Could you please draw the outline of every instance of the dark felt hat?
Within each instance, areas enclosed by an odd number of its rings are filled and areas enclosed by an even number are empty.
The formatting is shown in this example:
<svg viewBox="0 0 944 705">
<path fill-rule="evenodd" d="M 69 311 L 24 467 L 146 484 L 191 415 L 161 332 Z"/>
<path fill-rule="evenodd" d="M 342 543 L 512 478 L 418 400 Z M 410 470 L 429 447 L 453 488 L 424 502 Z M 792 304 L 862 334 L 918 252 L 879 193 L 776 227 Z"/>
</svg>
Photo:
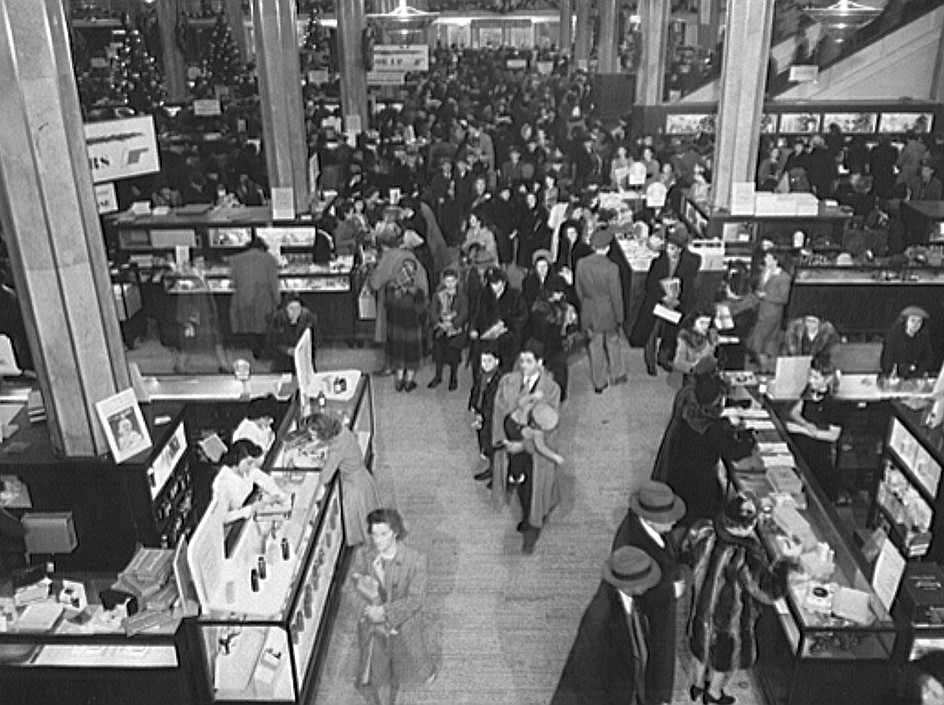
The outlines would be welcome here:
<svg viewBox="0 0 944 705">
<path fill-rule="evenodd" d="M 671 228 L 669 228 L 666 237 L 666 241 L 682 248 L 686 247 L 690 241 L 689 232 L 684 223 L 675 223 Z"/>
<path fill-rule="evenodd" d="M 686 511 L 685 502 L 675 494 L 667 484 L 656 481 L 648 481 L 630 496 L 629 507 L 638 517 L 660 524 L 673 524 L 683 517 Z"/>
<path fill-rule="evenodd" d="M 658 564 L 643 550 L 634 546 L 624 546 L 613 551 L 604 564 L 603 571 L 603 579 L 614 588 L 631 595 L 641 595 L 659 583 L 661 576 L 661 570 Z"/>
<path fill-rule="evenodd" d="M 590 244 L 593 249 L 601 249 L 609 246 L 614 238 L 612 230 L 607 227 L 600 227 L 593 232 L 590 239 Z"/>
</svg>

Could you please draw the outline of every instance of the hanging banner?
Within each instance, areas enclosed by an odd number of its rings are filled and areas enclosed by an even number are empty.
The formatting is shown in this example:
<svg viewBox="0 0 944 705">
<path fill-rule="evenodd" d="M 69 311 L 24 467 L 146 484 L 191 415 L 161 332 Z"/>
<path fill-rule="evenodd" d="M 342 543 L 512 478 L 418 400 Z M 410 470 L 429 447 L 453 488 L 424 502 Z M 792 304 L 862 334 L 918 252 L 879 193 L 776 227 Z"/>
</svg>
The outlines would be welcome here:
<svg viewBox="0 0 944 705">
<path fill-rule="evenodd" d="M 374 45 L 373 60 L 373 71 L 378 72 L 398 72 L 429 71 L 429 45 Z"/>
<path fill-rule="evenodd" d="M 405 73 L 398 71 L 369 71 L 367 74 L 367 81 L 368 85 L 402 85 L 405 81 Z"/>
<path fill-rule="evenodd" d="M 94 184 L 153 173 L 160 171 L 160 165 L 153 119 L 149 116 L 122 119 L 84 124 L 90 169 Z"/>
</svg>

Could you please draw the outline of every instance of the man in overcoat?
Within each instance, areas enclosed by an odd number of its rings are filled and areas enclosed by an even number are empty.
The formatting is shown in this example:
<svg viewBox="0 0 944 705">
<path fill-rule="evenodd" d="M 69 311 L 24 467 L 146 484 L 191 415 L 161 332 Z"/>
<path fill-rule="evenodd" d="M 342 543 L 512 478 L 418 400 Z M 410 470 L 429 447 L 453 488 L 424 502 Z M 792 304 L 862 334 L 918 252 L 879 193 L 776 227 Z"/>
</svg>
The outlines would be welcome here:
<svg viewBox="0 0 944 705">
<path fill-rule="evenodd" d="M 678 550 L 682 538 L 673 529 L 686 512 L 685 503 L 664 482 L 648 481 L 630 496 L 628 511 L 614 537 L 612 550 L 627 546 L 634 546 L 646 552 L 658 565 L 661 571 L 661 580 L 640 599 L 649 618 L 650 641 L 649 646 L 649 663 L 646 675 L 646 692 L 649 704 L 660 705 L 672 702 L 674 685 L 676 638 L 677 604 L 685 588 L 685 571 L 680 568 Z"/>
<path fill-rule="evenodd" d="M 608 227 L 600 227 L 591 235 L 591 245 L 595 253 L 579 260 L 576 266 L 575 289 L 581 305 L 580 314 L 581 325 L 589 338 L 588 349 L 592 380 L 596 393 L 601 393 L 608 385 L 611 377 L 616 385 L 626 382 L 627 378 L 623 365 L 620 347 L 620 333 L 624 316 L 622 290 L 618 266 L 606 256 L 614 235 Z"/>
<path fill-rule="evenodd" d="M 577 634 L 550 705 L 647 705 L 651 702 L 646 693 L 646 677 L 652 640 L 649 635 L 650 616 L 643 597 L 661 581 L 661 569 L 644 550 L 630 546 L 625 546 L 612 552 L 604 565 L 603 578 L 596 594 L 582 617 Z"/>
<path fill-rule="evenodd" d="M 546 518 L 560 500 L 556 466 L 552 460 L 536 453 L 532 440 L 514 442 L 507 439 L 504 420 L 515 408 L 523 395 L 539 395 L 541 400 L 558 412 L 560 404 L 560 388 L 543 365 L 543 352 L 539 343 L 530 340 L 519 353 L 516 368 L 501 378 L 495 400 L 492 424 L 492 436 L 494 451 L 492 467 L 492 491 L 495 498 L 508 502 L 507 490 L 508 456 L 509 452 L 526 452 L 530 459 L 523 483 L 517 484 L 517 492 L 522 508 L 522 519 L 517 528 L 524 535 L 523 552 L 532 553 Z M 546 444 L 553 449 L 555 432 L 544 433 Z"/>
<path fill-rule="evenodd" d="M 252 352 L 257 358 L 262 354 L 269 320 L 278 308 L 280 301 L 280 287 L 278 263 L 268 252 L 266 243 L 258 238 L 253 238 L 245 251 L 230 257 L 231 276 L 233 291 L 229 310 L 230 328 L 233 334 L 247 336 Z"/>
</svg>

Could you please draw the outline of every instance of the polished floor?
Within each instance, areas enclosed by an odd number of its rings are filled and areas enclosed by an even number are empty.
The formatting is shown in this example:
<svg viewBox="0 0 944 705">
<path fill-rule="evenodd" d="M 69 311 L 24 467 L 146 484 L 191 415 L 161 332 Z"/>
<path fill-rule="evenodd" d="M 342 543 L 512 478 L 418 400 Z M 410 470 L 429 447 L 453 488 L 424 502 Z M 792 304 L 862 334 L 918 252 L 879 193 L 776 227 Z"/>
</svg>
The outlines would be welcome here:
<svg viewBox="0 0 944 705">
<path fill-rule="evenodd" d="M 482 485 L 471 480 L 477 454 L 466 408 L 470 373 L 463 369 L 459 391 L 427 390 L 425 384 L 433 374 L 428 364 L 419 375 L 420 387 L 411 394 L 394 392 L 392 378 L 373 378 L 378 429 L 376 473 L 386 500 L 404 513 L 410 531 L 409 542 L 429 556 L 428 598 L 425 612 L 433 648 L 441 663 L 441 675 L 432 686 L 402 691 L 399 705 L 545 705 L 549 702 L 584 608 L 600 583 L 600 569 L 632 488 L 648 476 L 673 398 L 664 375 L 654 379 L 644 374 L 639 352 L 626 350 L 631 370 L 630 384 L 593 394 L 586 357 L 575 359 L 571 369 L 571 395 L 564 407 L 557 443 L 567 462 L 560 471 L 564 501 L 553 514 L 533 555 L 521 554 L 517 504 L 496 505 Z M 314 705 L 358 705 L 364 701 L 353 688 L 356 661 L 354 601 L 348 596 L 342 603 L 330 641 Z M 319 349 L 319 369 L 358 367 L 369 371 L 378 365 L 377 350 Z M 170 372 L 170 358 L 155 344 L 148 342 L 128 356 L 140 360 L 144 372 Z M 743 705 L 761 703 L 749 673 L 738 673 L 728 690 Z M 679 660 L 676 703 L 687 703 L 690 661 L 683 653 Z M 206 373 L 214 370 L 214 360 L 195 360 Z"/>
</svg>

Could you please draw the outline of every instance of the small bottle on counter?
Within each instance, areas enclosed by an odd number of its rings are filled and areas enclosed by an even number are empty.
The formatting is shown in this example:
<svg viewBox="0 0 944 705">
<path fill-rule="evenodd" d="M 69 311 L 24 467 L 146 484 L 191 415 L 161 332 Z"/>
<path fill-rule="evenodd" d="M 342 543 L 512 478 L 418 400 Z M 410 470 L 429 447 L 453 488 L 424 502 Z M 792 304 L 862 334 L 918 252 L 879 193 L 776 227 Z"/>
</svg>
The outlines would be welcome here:
<svg viewBox="0 0 944 705">
<path fill-rule="evenodd" d="M 324 412 L 326 405 L 326 397 L 323 391 L 320 391 L 316 398 L 318 408 L 320 412 Z"/>
<path fill-rule="evenodd" d="M 283 561 L 288 561 L 290 557 L 290 548 L 289 543 L 286 537 L 283 537 L 280 544 L 281 548 L 281 555 Z"/>
<path fill-rule="evenodd" d="M 252 568 L 250 575 L 251 589 L 254 593 L 259 591 L 260 584 L 259 581 L 259 574 L 256 568 Z"/>
<path fill-rule="evenodd" d="M 266 579 L 267 575 L 267 565 L 265 556 L 262 555 L 258 557 L 257 566 L 258 564 L 257 572 L 260 579 Z"/>
<path fill-rule="evenodd" d="M 231 604 L 235 602 L 235 585 L 232 580 L 228 580 L 225 584 L 225 597 L 227 604 Z"/>
</svg>

